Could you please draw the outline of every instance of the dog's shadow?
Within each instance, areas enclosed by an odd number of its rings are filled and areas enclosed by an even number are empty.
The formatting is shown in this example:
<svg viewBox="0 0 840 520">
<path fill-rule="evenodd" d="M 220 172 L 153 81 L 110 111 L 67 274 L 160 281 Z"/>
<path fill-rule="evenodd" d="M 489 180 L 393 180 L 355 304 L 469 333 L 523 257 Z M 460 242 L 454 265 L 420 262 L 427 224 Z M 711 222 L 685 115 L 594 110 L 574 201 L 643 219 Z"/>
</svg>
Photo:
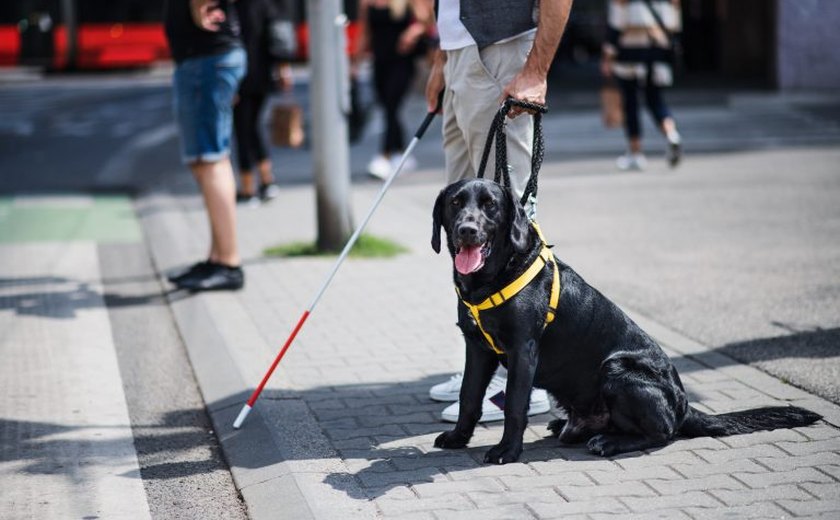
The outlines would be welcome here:
<svg viewBox="0 0 840 520">
<path fill-rule="evenodd" d="M 387 495 L 398 498 L 402 492 L 434 495 L 437 491 L 428 487 L 445 481 L 455 483 L 496 474 L 495 466 L 483 462 L 486 452 L 501 439 L 503 432 L 503 421 L 478 425 L 470 445 L 463 449 L 446 450 L 433 447 L 434 439 L 442 432 L 452 428 L 454 424 L 441 422 L 436 417 L 447 404 L 430 401 L 427 393 L 430 385 L 444 378 L 428 378 L 396 385 L 391 392 L 377 384 L 376 391 L 382 395 L 409 397 L 417 403 L 412 406 L 415 413 L 392 417 L 393 421 L 382 425 L 382 433 L 369 441 L 360 438 L 341 441 L 336 449 L 347 470 L 330 473 L 324 479 L 324 483 L 354 499 L 372 500 Z M 606 459 L 592 454 L 587 450 L 585 444 L 565 445 L 552 436 L 546 425 L 552 420 L 563 417 L 562 413 L 553 407 L 551 412 L 530 417 L 523 452 L 515 468 L 503 470 L 511 474 L 533 475 L 535 471 L 527 465 L 560 461 L 574 463 L 585 461 L 604 465 L 604 469 L 615 468 L 613 460 L 640 456 L 639 452 L 627 453 Z M 332 390 L 340 392 L 342 401 L 355 401 L 370 391 L 365 385 L 352 385 Z M 338 428 L 350 426 L 344 419 L 326 420 L 320 418 L 319 422 L 328 437 L 343 436 Z M 314 413 L 318 416 L 317 404 Z"/>
</svg>

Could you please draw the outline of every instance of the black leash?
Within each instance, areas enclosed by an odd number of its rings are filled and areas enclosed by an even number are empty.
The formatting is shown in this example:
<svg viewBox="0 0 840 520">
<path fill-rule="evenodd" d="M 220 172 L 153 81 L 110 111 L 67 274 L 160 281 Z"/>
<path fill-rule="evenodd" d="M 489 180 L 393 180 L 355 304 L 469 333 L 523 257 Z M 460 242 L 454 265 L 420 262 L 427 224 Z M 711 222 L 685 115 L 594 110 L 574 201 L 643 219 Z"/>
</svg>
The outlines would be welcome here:
<svg viewBox="0 0 840 520">
<path fill-rule="evenodd" d="M 495 168 L 494 181 L 511 189 L 510 175 L 508 166 L 505 128 L 507 115 L 510 109 L 514 105 L 525 109 L 534 111 L 534 131 L 532 147 L 531 173 L 520 202 L 524 207 L 530 196 L 536 197 L 538 186 L 538 175 L 544 156 L 544 139 L 542 129 L 542 114 L 547 113 L 547 107 L 543 105 L 507 98 L 494 118 L 486 141 L 477 175 L 478 178 L 483 178 L 492 144 L 495 140 Z"/>
</svg>

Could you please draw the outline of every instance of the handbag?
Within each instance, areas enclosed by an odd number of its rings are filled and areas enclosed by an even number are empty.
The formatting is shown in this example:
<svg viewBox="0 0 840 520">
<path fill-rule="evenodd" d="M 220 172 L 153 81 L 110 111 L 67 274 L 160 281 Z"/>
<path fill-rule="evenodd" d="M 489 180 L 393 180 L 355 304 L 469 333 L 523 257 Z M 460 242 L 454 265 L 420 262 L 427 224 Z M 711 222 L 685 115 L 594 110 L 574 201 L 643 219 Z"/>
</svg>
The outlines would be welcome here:
<svg viewBox="0 0 840 520">
<path fill-rule="evenodd" d="M 601 88 L 600 95 L 602 119 L 604 126 L 608 128 L 612 128 L 621 127 L 624 122 L 623 104 L 620 90 L 614 81 L 606 81 Z"/>
<path fill-rule="evenodd" d="M 303 145 L 305 138 L 305 134 L 303 124 L 303 112 L 301 106 L 296 103 L 281 103 L 273 106 L 271 110 L 270 127 L 270 132 L 272 144 L 279 147 L 299 148 Z"/>
<path fill-rule="evenodd" d="M 266 47 L 269 55 L 273 60 L 284 62 L 293 61 L 297 56 L 297 40 L 294 22 L 290 20 L 267 18 L 267 25 L 265 33 L 267 38 Z"/>
</svg>

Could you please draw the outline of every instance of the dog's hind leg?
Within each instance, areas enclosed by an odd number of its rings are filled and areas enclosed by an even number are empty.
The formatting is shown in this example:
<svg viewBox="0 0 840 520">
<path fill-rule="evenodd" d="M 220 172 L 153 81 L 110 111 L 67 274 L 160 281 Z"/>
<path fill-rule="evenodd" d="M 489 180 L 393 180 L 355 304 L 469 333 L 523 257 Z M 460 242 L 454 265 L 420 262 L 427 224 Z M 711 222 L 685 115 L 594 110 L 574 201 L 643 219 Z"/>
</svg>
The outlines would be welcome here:
<svg viewBox="0 0 840 520">
<path fill-rule="evenodd" d="M 606 429 L 609 422 L 609 415 L 605 410 L 601 412 L 585 416 L 578 413 L 572 410 L 567 410 L 568 419 L 555 419 L 548 424 L 548 429 L 552 432 L 552 436 L 557 437 L 559 441 L 565 444 L 578 444 L 584 442 L 595 434 Z"/>
<path fill-rule="evenodd" d="M 604 363 L 602 395 L 609 411 L 611 432 L 596 435 L 589 440 L 587 447 L 592 453 L 603 456 L 664 446 L 673 439 L 687 407 L 687 401 L 681 387 L 675 384 L 668 376 L 661 377 L 662 372 L 650 370 L 650 366 L 636 360 L 613 358 Z"/>
<path fill-rule="evenodd" d="M 669 441 L 671 437 L 661 436 L 655 438 L 640 436 L 617 434 L 598 434 L 590 439 L 587 443 L 587 449 L 592 453 L 601 456 L 608 457 L 617 454 L 659 447 L 666 445 Z"/>
</svg>

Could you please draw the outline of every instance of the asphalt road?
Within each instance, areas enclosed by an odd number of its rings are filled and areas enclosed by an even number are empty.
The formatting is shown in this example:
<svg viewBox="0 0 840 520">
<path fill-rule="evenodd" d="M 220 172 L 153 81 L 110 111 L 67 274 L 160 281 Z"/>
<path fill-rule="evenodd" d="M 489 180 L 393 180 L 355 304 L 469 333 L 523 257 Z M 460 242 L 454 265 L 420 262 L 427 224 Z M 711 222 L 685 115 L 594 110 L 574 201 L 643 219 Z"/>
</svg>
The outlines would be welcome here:
<svg viewBox="0 0 840 520">
<path fill-rule="evenodd" d="M 65 307 L 71 312 L 100 311 L 103 302 L 119 373 L 111 374 L 121 382 L 131 427 L 128 445 L 135 453 L 150 518 L 247 518 L 246 507 L 237 491 L 213 430 L 182 341 L 142 238 L 132 241 L 93 243 L 98 273 L 88 271 L 82 280 L 62 280 L 68 292 L 44 289 L 38 280 L 2 279 L 6 287 L 27 286 L 36 302 L 44 301 L 44 308 L 3 307 L 14 321 L 16 313 L 43 320 L 42 338 L 49 338 L 56 321 L 56 309 Z M 54 241 L 60 232 L 50 233 L 49 228 L 65 227 L 58 220 L 67 207 L 84 207 L 83 200 L 29 197 L 32 193 L 70 194 L 96 192 L 133 193 L 147 189 L 164 175 L 173 175 L 173 156 L 178 158 L 167 89 L 159 78 L 106 77 L 85 79 L 57 78 L 43 82 L 0 86 L 0 203 L 6 211 L 3 221 L 14 227 L 16 213 L 27 211 L 26 229 L 2 229 L 0 235 L 12 241 L 3 245 L 14 249 L 15 237 L 23 243 L 33 240 L 33 218 L 46 226 L 40 235 Z M 87 444 L 70 438 L 48 443 L 33 435 L 30 442 L 8 445 L 2 461 L 32 462 L 41 457 L 52 461 L 33 473 L 58 480 L 76 465 L 91 464 L 89 450 L 101 457 L 109 445 L 92 441 Z M 57 504 L 63 493 L 46 485 L 43 490 L 29 490 L 38 481 L 25 478 L 27 470 L 15 473 L 23 478 L 9 499 L 20 508 L 20 497 L 29 492 L 49 494 Z M 27 422 L 0 420 L 0 437 L 20 438 Z M 3 517 L 28 518 L 24 510 L 4 509 Z M 74 377 L 99 378 L 94 364 Z M 85 280 L 101 280 L 102 295 L 94 294 Z M 74 482 L 77 486 L 88 484 L 80 471 Z M 92 495 L 108 495 L 108 489 L 103 484 Z M 44 345 L 31 346 L 34 353 L 43 349 Z M 101 468 L 116 464 L 108 458 Z M 72 352 L 73 342 L 61 345 Z M 47 303 L 57 298 L 62 304 Z M 132 482 L 123 476 L 118 482 Z"/>
</svg>

